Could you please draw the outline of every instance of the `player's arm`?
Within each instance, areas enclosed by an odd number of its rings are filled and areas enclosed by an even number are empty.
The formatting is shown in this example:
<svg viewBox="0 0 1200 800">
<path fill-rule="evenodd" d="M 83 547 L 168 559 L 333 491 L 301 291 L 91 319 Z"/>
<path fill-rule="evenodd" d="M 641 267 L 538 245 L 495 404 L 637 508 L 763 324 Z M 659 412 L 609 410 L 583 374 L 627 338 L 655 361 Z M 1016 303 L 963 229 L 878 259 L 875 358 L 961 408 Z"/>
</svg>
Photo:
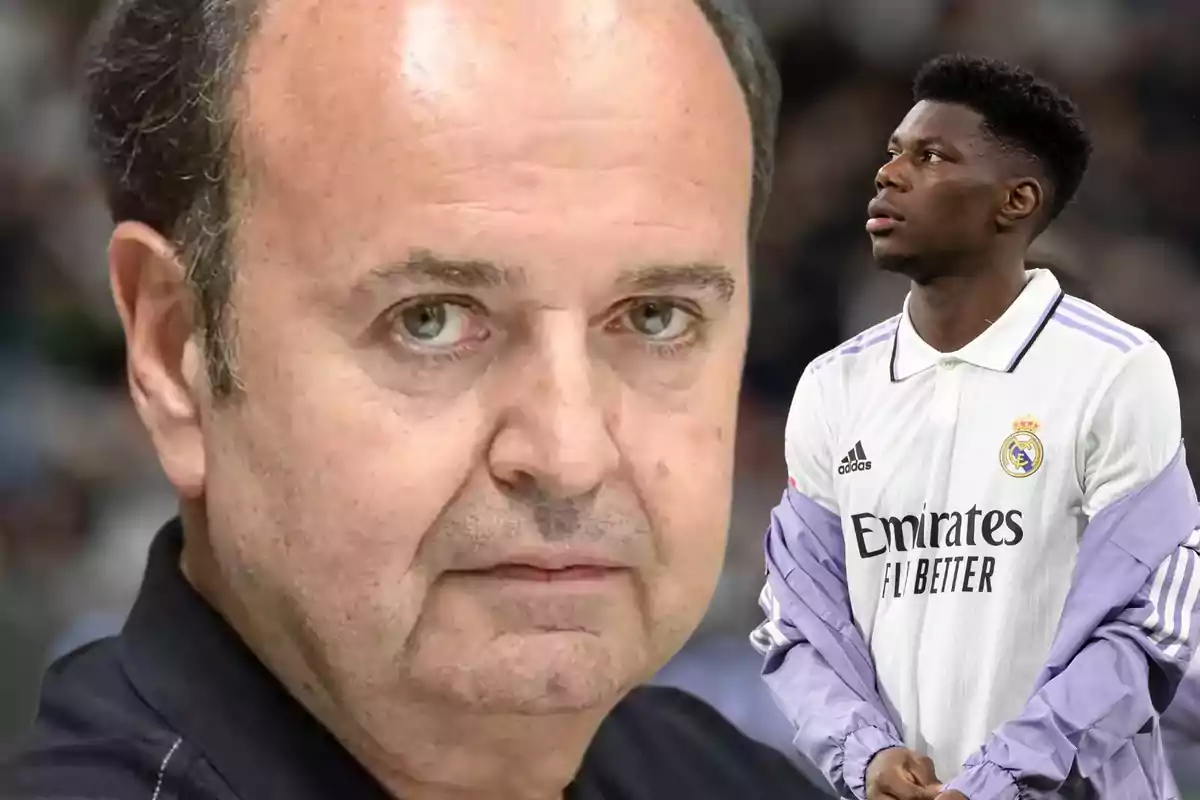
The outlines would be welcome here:
<svg viewBox="0 0 1200 800">
<path fill-rule="evenodd" d="M 865 798 L 865 772 L 870 759 L 881 750 L 902 745 L 899 733 L 877 691 L 876 678 L 868 647 L 853 621 L 846 577 L 843 535 L 833 493 L 828 406 L 811 365 L 801 378 L 788 417 L 785 449 L 790 483 L 780 504 L 773 510 L 765 542 L 768 577 L 760 599 L 767 618 L 750 637 L 765 658 L 764 677 L 782 711 L 797 730 L 794 741 L 800 752 L 817 766 L 841 797 Z"/>
<path fill-rule="evenodd" d="M 999 728 L 949 787 L 975 800 L 1056 796 L 1069 783 L 1086 782 L 1097 797 L 1117 797 L 1120 789 L 1101 785 L 1102 767 L 1169 703 L 1191 657 L 1200 628 L 1196 601 L 1200 586 L 1200 545 L 1195 494 L 1182 458 L 1179 399 L 1169 360 L 1158 344 L 1150 343 L 1128 354 L 1085 422 L 1082 445 L 1084 508 L 1089 520 L 1059 630 L 1084 622 L 1095 629 L 1060 671 L 1044 674 L 1039 687 L 1018 718 Z M 1119 575 L 1132 577 L 1133 596 L 1114 596 L 1101 588 Z"/>
</svg>

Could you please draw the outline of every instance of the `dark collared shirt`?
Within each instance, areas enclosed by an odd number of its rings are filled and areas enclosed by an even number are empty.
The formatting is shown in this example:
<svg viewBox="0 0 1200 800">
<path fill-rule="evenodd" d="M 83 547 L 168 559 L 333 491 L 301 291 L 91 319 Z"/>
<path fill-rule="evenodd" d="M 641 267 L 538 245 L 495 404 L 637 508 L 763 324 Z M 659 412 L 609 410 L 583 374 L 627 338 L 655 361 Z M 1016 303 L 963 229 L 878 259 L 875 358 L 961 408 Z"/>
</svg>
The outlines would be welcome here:
<svg viewBox="0 0 1200 800">
<path fill-rule="evenodd" d="M 190 587 L 178 568 L 183 532 L 176 521 L 162 531 L 153 545 L 141 594 L 121 635 L 81 649 L 55 663 L 46 677 L 39 714 L 22 751 L 0 769 L 0 799 L 13 800 L 84 798 L 111 800 L 386 800 L 383 789 L 253 656 L 224 620 Z M 769 798 L 814 799 L 822 796 L 782 755 L 745 737 L 708 705 L 679 690 L 643 687 L 625 699 L 603 724 L 568 795 L 569 800 L 731 799 Z"/>
</svg>

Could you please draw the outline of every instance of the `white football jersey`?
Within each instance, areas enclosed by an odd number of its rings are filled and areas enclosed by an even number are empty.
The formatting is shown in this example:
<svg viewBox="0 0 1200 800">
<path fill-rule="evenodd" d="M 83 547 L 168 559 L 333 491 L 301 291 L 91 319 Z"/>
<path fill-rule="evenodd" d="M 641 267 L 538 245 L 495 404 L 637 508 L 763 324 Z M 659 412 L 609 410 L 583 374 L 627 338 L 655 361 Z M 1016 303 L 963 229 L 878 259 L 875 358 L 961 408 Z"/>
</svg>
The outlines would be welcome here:
<svg viewBox="0 0 1200 800">
<path fill-rule="evenodd" d="M 931 756 L 942 780 L 949 780 L 995 728 L 1019 714 L 1046 659 L 1069 587 L 1080 539 L 1089 519 L 1104 507 L 1154 478 L 1176 456 L 1181 436 L 1178 393 L 1167 355 L 1149 335 L 1062 291 L 1051 272 L 1034 269 L 1017 301 L 981 335 L 957 352 L 940 353 L 919 338 L 905 310 L 811 363 L 800 381 L 787 423 L 786 458 L 793 488 L 840 516 L 853 617 L 872 653 L 881 693 L 896 713 L 906 745 Z"/>
</svg>

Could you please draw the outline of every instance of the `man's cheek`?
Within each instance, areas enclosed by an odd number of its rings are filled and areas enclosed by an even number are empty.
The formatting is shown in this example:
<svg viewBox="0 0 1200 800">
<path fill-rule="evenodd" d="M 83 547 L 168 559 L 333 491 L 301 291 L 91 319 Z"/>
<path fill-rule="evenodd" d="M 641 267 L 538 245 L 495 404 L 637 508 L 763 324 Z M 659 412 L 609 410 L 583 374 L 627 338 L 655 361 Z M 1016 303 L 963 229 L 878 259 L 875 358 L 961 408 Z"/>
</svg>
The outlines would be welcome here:
<svg viewBox="0 0 1200 800">
<path fill-rule="evenodd" d="M 388 397 L 366 397 L 355 403 L 339 402 L 339 408 L 306 408 L 298 417 L 309 421 L 295 429 L 291 452 L 311 468 L 312 474 L 296 476 L 340 506 L 349 506 L 355 514 L 365 514 L 381 525 L 394 525 L 401 514 L 407 526 L 429 527 L 476 467 L 480 426 L 477 418 L 448 407 L 438 418 L 409 419 L 401 399 Z"/>
<path fill-rule="evenodd" d="M 724 552 L 730 501 L 727 470 L 722 468 L 720 455 L 712 454 L 708 458 L 670 463 L 662 461 L 656 471 L 655 503 L 652 511 L 660 541 L 659 547 L 668 569 L 704 574 L 719 567 Z"/>
<path fill-rule="evenodd" d="M 637 420 L 621 436 L 622 448 L 632 464 L 638 486 L 658 527 L 665 527 L 665 519 L 702 518 L 726 514 L 730 495 L 728 483 L 732 465 L 732 426 L 682 415 L 648 417 Z"/>
</svg>

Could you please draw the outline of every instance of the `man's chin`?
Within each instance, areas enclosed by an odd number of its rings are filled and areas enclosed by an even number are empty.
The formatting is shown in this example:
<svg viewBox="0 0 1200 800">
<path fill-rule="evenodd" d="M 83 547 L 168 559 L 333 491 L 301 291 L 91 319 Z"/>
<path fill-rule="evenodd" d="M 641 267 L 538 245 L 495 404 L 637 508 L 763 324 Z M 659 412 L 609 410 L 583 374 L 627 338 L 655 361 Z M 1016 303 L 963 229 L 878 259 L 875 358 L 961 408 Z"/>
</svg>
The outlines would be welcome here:
<svg viewBox="0 0 1200 800">
<path fill-rule="evenodd" d="M 876 239 L 872 244 L 872 253 L 874 261 L 882 271 L 912 277 L 919 260 L 917 255 L 897 243 L 882 239 Z"/>
<path fill-rule="evenodd" d="M 454 704 L 466 706 L 476 713 L 531 715 L 578 713 L 594 710 L 607 710 L 634 686 L 643 681 L 648 670 L 644 649 L 614 644 L 614 639 L 589 632 L 565 630 L 548 630 L 508 634 L 478 647 L 466 646 L 448 663 L 417 676 L 426 691 Z"/>
</svg>

